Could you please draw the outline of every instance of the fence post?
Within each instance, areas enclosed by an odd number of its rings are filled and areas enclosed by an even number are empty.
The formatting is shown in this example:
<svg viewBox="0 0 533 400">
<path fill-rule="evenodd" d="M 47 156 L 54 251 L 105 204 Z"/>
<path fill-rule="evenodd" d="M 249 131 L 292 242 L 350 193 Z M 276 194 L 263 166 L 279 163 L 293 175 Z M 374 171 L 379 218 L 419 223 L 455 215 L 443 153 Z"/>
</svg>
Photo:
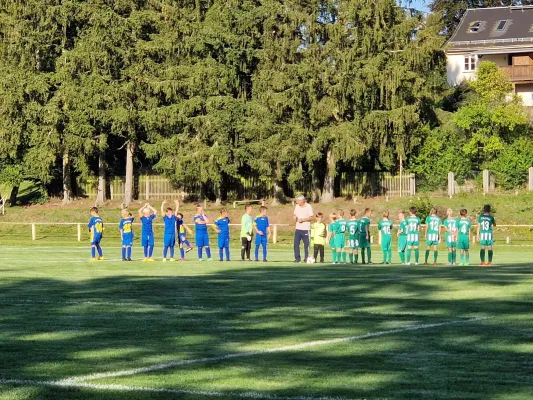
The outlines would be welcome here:
<svg viewBox="0 0 533 400">
<path fill-rule="evenodd" d="M 412 173 L 410 177 L 411 195 L 414 196 L 416 195 L 416 184 L 415 175 L 413 174 Z"/>
<path fill-rule="evenodd" d="M 77 237 L 79 243 L 81 240 L 81 224 L 78 223 L 77 226 Z"/>
<path fill-rule="evenodd" d="M 381 245 L 382 241 L 382 237 L 381 230 L 379 230 L 378 233 L 378 244 Z"/>
<path fill-rule="evenodd" d="M 448 175 L 448 194 L 451 199 L 455 193 L 455 183 L 454 174 L 453 172 L 449 172 Z"/>
<path fill-rule="evenodd" d="M 483 170 L 483 192 L 484 194 L 488 194 L 490 190 L 490 175 L 489 170 L 485 170 L 487 169 Z"/>
<path fill-rule="evenodd" d="M 374 244 L 374 236 L 372 236 L 374 235 L 370 236 L 370 243 L 373 244 Z"/>
<path fill-rule="evenodd" d="M 533 191 L 533 167 L 530 167 L 529 170 L 529 178 L 528 189 L 529 191 Z"/>
<path fill-rule="evenodd" d="M 145 175 L 145 199 L 148 200 L 149 200 L 149 175 Z"/>
<path fill-rule="evenodd" d="M 278 227 L 279 226 L 275 225 L 273 227 L 273 244 L 276 244 L 277 243 L 278 231 Z"/>
<path fill-rule="evenodd" d="M 36 224 L 34 223 L 31 224 L 32 237 L 32 241 L 35 241 L 36 239 Z"/>
</svg>

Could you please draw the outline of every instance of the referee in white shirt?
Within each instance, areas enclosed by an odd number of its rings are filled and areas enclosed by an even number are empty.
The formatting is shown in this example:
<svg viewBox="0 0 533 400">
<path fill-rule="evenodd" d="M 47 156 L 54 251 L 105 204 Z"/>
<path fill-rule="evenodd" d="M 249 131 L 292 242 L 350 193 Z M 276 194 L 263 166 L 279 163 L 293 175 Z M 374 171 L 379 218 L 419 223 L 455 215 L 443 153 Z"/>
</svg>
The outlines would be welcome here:
<svg viewBox="0 0 533 400">
<path fill-rule="evenodd" d="M 304 244 L 304 261 L 307 261 L 309 253 L 311 222 L 314 218 L 314 214 L 311 205 L 307 203 L 306 198 L 302 195 L 296 196 L 296 206 L 294 212 L 294 218 L 296 222 L 294 244 L 294 250 L 295 262 L 301 262 L 300 243 L 302 240 Z"/>
</svg>

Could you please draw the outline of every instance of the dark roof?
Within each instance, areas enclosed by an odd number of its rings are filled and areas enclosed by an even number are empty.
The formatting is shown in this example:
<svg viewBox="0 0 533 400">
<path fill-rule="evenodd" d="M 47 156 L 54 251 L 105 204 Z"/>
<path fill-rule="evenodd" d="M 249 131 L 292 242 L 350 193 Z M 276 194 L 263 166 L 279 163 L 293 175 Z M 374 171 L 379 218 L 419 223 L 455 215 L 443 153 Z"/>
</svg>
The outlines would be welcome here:
<svg viewBox="0 0 533 400">
<path fill-rule="evenodd" d="M 492 47 L 518 47 L 526 45 L 533 46 L 533 7 L 523 7 L 504 7 L 488 8 L 468 9 L 465 13 L 459 25 L 448 43 L 450 50 L 470 49 Z M 500 21 L 508 21 L 504 24 Z"/>
</svg>

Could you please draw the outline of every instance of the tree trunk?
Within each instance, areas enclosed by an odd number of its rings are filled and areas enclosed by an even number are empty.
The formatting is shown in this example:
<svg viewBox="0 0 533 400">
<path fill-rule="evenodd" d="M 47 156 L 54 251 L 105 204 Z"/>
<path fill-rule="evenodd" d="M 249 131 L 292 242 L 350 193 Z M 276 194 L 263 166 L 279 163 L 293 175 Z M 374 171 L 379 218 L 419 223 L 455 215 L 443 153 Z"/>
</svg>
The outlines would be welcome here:
<svg viewBox="0 0 533 400">
<path fill-rule="evenodd" d="M 216 194 L 215 204 L 216 206 L 220 206 L 222 203 L 222 194 L 221 189 L 222 183 L 220 182 L 215 184 L 215 196 Z"/>
<path fill-rule="evenodd" d="M 334 199 L 334 183 L 335 169 L 336 165 L 333 153 L 331 149 L 328 149 L 326 155 L 326 168 L 325 172 L 323 189 L 322 193 L 321 202 L 326 203 L 332 202 Z"/>
<path fill-rule="evenodd" d="M 273 200 L 270 206 L 276 206 L 282 203 L 285 203 L 286 199 L 283 189 L 281 180 L 282 178 L 281 164 L 278 162 L 276 166 L 276 169 L 273 181 Z"/>
<path fill-rule="evenodd" d="M 312 175 L 312 196 L 311 201 L 316 203 L 320 201 L 321 193 L 320 185 L 319 168 L 319 163 L 315 162 L 313 166 Z"/>
<path fill-rule="evenodd" d="M 133 187 L 133 174 L 134 168 L 133 161 L 133 157 L 135 149 L 135 142 L 128 142 L 126 145 L 126 169 L 125 184 L 124 203 L 125 207 L 129 207 L 132 201 Z"/>
<path fill-rule="evenodd" d="M 16 202 L 19 190 L 19 186 L 13 186 L 13 187 L 11 191 L 9 200 L 10 204 L 10 207 L 12 207 L 16 205 Z"/>
<path fill-rule="evenodd" d="M 96 205 L 101 205 L 105 202 L 106 198 L 106 173 L 105 154 L 104 150 L 100 149 L 99 152 L 98 167 L 99 165 L 98 174 L 98 185 L 97 192 Z"/>
<path fill-rule="evenodd" d="M 70 168 L 69 153 L 66 148 L 63 153 L 62 167 L 63 185 L 63 204 L 71 203 L 72 199 L 72 185 Z"/>
</svg>

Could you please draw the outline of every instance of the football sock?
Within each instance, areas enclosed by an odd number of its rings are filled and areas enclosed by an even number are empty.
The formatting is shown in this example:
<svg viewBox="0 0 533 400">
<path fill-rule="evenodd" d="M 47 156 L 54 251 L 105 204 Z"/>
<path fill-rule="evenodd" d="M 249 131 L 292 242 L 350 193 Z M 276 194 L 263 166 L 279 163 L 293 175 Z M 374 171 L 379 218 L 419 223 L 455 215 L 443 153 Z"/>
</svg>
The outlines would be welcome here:
<svg viewBox="0 0 533 400">
<path fill-rule="evenodd" d="M 102 248 L 98 245 L 97 244 L 97 249 L 99 257 L 103 257 L 103 253 Z"/>
<path fill-rule="evenodd" d="M 96 249 L 93 245 L 91 248 L 91 254 L 92 258 L 95 258 L 96 256 Z"/>
<path fill-rule="evenodd" d="M 392 263 L 392 251 L 390 248 L 388 251 L 388 262 L 391 263 Z"/>
<path fill-rule="evenodd" d="M 485 262 L 485 251 L 486 250 L 482 249 L 480 251 L 480 256 L 481 262 Z"/>
<path fill-rule="evenodd" d="M 465 259 L 467 264 L 469 264 L 470 259 L 469 254 L 469 253 L 468 251 L 465 255 Z"/>
<path fill-rule="evenodd" d="M 460 255 L 460 264 L 463 264 L 464 262 L 465 255 L 462 253 Z"/>
<path fill-rule="evenodd" d="M 256 244 L 254 253 L 255 257 L 255 260 L 258 260 L 259 258 L 259 247 L 261 246 L 257 245 Z"/>
<path fill-rule="evenodd" d="M 184 240 L 181 242 L 187 246 L 187 247 L 191 247 L 190 243 L 189 241 L 185 239 L 186 240 Z"/>
<path fill-rule="evenodd" d="M 436 263 L 438 258 L 438 251 L 434 251 L 433 253 L 434 263 Z"/>
<path fill-rule="evenodd" d="M 263 260 L 266 260 L 267 258 L 267 247 L 266 242 L 263 246 Z M 229 247 L 228 249 L 228 260 L 229 258 Z"/>
<path fill-rule="evenodd" d="M 387 251 L 385 250 L 382 251 L 383 255 L 383 263 L 386 263 L 388 258 Z"/>
<path fill-rule="evenodd" d="M 411 249 L 407 249 L 406 252 L 406 261 L 408 265 L 411 261 L 411 257 L 412 251 Z"/>
<path fill-rule="evenodd" d="M 345 251 L 343 251 L 342 254 L 342 262 L 345 263 L 346 263 L 347 259 L 347 255 Z"/>
<path fill-rule="evenodd" d="M 206 247 L 206 254 L 208 259 L 211 259 L 211 254 L 210 247 Z"/>
<path fill-rule="evenodd" d="M 229 245 L 225 247 L 225 252 L 227 261 L 228 260 L 230 260 L 230 252 Z"/>
<path fill-rule="evenodd" d="M 399 254 L 399 257 L 402 264 L 405 263 L 405 254 L 406 253 L 402 252 L 397 253 Z"/>
<path fill-rule="evenodd" d="M 371 259 L 372 251 L 371 253 L 371 248 L 370 245 L 367 249 L 368 257 L 368 263 L 371 263 Z"/>
<path fill-rule="evenodd" d="M 488 261 L 491 262 L 492 262 L 493 258 L 493 250 L 488 250 Z"/>
<path fill-rule="evenodd" d="M 363 248 L 361 252 L 361 260 L 364 265 L 365 263 L 365 249 Z"/>
<path fill-rule="evenodd" d="M 415 249 L 414 254 L 415 252 L 415 262 L 418 263 L 419 261 L 419 249 Z"/>
<path fill-rule="evenodd" d="M 164 258 L 167 258 L 168 248 L 168 246 L 164 246 L 163 255 Z"/>
<path fill-rule="evenodd" d="M 353 253 L 350 253 L 349 255 L 349 259 L 350 263 L 353 263 L 354 259 L 354 257 Z"/>
<path fill-rule="evenodd" d="M 336 261 L 336 250 L 334 249 L 332 249 L 332 263 L 335 263 Z"/>
<path fill-rule="evenodd" d="M 448 258 L 447 256 L 448 263 L 452 263 L 452 256 L 453 258 L 452 252 L 448 252 Z"/>
<path fill-rule="evenodd" d="M 180 249 L 180 255 L 183 260 L 185 257 L 185 250 L 182 246 Z"/>
<path fill-rule="evenodd" d="M 129 246 L 127 248 L 127 258 L 130 259 L 131 259 L 132 252 L 132 248 L 133 247 Z"/>
<path fill-rule="evenodd" d="M 143 246 L 144 253 L 144 257 L 147 258 L 148 256 L 148 246 Z"/>
<path fill-rule="evenodd" d="M 243 260 L 245 259 L 246 249 L 244 246 L 242 247 L 241 248 L 241 259 Z"/>
<path fill-rule="evenodd" d="M 126 257 L 126 248 L 124 247 L 122 247 L 122 259 L 125 259 Z"/>
<path fill-rule="evenodd" d="M 427 263 L 429 258 L 430 251 L 428 250 L 426 250 L 425 253 L 425 263 Z"/>
<path fill-rule="evenodd" d="M 203 256 L 203 248 L 202 246 L 198 246 L 197 250 L 198 256 L 199 259 L 201 260 Z"/>
<path fill-rule="evenodd" d="M 175 250 L 174 246 L 171 246 L 170 249 L 170 258 L 174 258 Z"/>
<path fill-rule="evenodd" d="M 357 265 L 358 262 L 359 256 L 358 252 L 357 254 L 354 254 L 354 260 Z"/>
<path fill-rule="evenodd" d="M 220 247 L 219 250 L 219 256 L 221 262 L 223 260 L 224 248 Z"/>
<path fill-rule="evenodd" d="M 153 250 L 154 250 L 153 246 L 149 246 L 148 249 L 148 254 L 149 258 L 152 258 L 153 254 Z"/>
</svg>

